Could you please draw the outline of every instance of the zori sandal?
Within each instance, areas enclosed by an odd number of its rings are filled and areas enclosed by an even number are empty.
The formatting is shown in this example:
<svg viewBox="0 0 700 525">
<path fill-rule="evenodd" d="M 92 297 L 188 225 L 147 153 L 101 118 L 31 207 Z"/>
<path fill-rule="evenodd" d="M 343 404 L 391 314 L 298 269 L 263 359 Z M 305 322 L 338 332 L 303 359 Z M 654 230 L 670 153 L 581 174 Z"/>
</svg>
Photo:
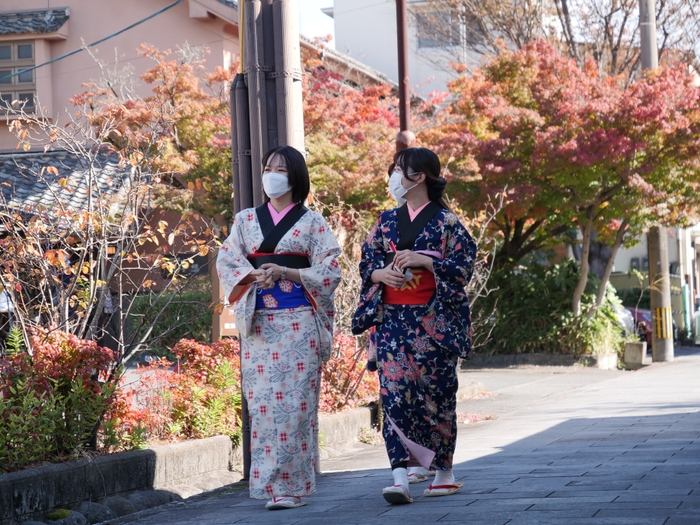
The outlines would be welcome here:
<svg viewBox="0 0 700 525">
<path fill-rule="evenodd" d="M 270 500 L 265 506 L 268 510 L 279 510 L 286 509 L 295 508 L 306 505 L 306 502 L 303 502 L 299 497 L 284 496 L 286 497 L 275 497 Z"/>
<path fill-rule="evenodd" d="M 402 485 L 394 485 L 383 489 L 383 496 L 386 501 L 392 504 L 405 504 L 413 502 L 408 489 Z"/>
<path fill-rule="evenodd" d="M 410 472 L 407 476 L 410 484 L 418 483 L 423 482 L 428 480 L 428 476 L 425 474 L 421 472 Z"/>
<path fill-rule="evenodd" d="M 433 497 L 450 495 L 456 493 L 463 486 L 463 482 L 455 482 L 454 484 L 442 485 L 430 485 L 424 492 L 424 497 Z"/>
</svg>

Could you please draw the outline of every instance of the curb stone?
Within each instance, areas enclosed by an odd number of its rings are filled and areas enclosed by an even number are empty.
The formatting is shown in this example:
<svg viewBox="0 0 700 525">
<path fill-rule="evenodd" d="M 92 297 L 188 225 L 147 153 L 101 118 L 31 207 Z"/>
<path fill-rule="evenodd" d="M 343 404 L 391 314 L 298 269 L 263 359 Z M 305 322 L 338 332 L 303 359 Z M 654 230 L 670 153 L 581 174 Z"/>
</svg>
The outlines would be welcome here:
<svg viewBox="0 0 700 525">
<path fill-rule="evenodd" d="M 617 367 L 618 358 L 617 353 L 575 356 L 570 354 L 525 353 L 523 354 L 496 354 L 492 355 L 474 354 L 467 360 L 462 360 L 460 367 L 462 371 L 471 369 L 484 368 L 503 368 L 519 366 L 587 366 L 608 369 Z"/>
</svg>

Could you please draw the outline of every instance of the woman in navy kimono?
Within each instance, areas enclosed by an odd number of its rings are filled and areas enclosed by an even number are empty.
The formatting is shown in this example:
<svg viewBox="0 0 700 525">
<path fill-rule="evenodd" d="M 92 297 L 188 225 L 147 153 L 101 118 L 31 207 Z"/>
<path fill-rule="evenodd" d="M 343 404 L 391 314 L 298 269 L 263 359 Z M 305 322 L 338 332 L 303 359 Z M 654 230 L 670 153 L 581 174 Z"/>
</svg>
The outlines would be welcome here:
<svg viewBox="0 0 700 525">
<path fill-rule="evenodd" d="M 371 346 L 376 350 L 376 366 L 379 373 L 384 422 L 383 433 L 395 483 L 383 490 L 383 496 L 389 503 L 411 503 L 408 468 L 420 466 L 436 470 L 436 478 L 424 493 L 425 497 L 454 494 L 463 485 L 455 481 L 452 465 L 456 439 L 457 360 L 468 356 L 471 348 L 471 327 L 469 303 L 465 288 L 472 275 L 476 246 L 468 232 L 446 205 L 443 196 L 446 184 L 437 155 L 426 148 L 410 148 L 396 153 L 388 188 L 400 207 L 382 213 L 363 247 L 360 268 L 363 281 L 360 303 L 353 320 L 353 332 L 357 334 L 371 328 Z"/>
</svg>

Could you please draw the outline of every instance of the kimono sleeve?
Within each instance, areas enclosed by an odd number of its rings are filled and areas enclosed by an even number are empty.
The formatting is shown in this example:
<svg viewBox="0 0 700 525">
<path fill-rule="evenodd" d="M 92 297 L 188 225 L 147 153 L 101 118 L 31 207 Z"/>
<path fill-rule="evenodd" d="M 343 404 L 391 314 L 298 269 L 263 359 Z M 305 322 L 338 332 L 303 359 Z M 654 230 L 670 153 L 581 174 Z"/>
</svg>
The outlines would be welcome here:
<svg viewBox="0 0 700 525">
<path fill-rule="evenodd" d="M 382 283 L 372 283 L 371 276 L 375 270 L 384 268 L 385 240 L 382 234 L 382 216 L 380 216 L 362 247 L 362 258 L 360 262 L 359 269 L 362 282 L 359 303 L 352 320 L 352 333 L 358 335 L 371 328 L 381 323 L 383 315 L 382 294 Z"/>
<path fill-rule="evenodd" d="M 219 250 L 216 263 L 218 276 L 221 283 L 226 301 L 234 304 L 235 321 L 236 327 L 243 336 L 247 337 L 255 308 L 255 299 L 254 288 L 249 285 L 241 285 L 240 282 L 254 269 L 247 259 L 248 252 L 245 242 L 245 210 L 238 214 L 235 218 L 231 233 Z"/>
<path fill-rule="evenodd" d="M 473 275 L 473 267 L 477 249 L 476 244 L 466 229 L 452 213 L 447 213 L 444 218 L 443 235 L 443 260 L 433 260 L 433 268 L 437 286 L 437 297 L 439 301 L 447 303 L 463 301 L 467 298 L 465 288 Z"/>
<path fill-rule="evenodd" d="M 334 301 L 334 292 L 341 280 L 341 270 L 338 260 L 341 250 L 336 239 L 322 215 L 315 214 L 309 233 L 309 242 L 308 251 L 311 267 L 298 270 L 301 282 L 308 294 L 316 312 L 317 324 L 321 338 L 319 353 L 324 361 L 330 358 L 333 329 L 333 319 L 335 314 Z"/>
</svg>

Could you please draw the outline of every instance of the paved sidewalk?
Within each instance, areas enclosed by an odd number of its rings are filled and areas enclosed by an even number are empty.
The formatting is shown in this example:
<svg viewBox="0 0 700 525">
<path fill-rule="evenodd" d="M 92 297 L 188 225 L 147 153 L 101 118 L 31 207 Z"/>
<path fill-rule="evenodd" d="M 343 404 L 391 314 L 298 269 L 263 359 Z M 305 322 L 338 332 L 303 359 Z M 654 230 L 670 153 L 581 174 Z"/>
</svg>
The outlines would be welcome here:
<svg viewBox="0 0 700 525">
<path fill-rule="evenodd" d="M 491 415 L 496 419 L 460 426 L 454 474 L 465 486 L 457 495 L 435 498 L 420 497 L 428 483 L 410 485 L 415 503 L 401 506 L 388 505 L 381 497 L 381 489 L 392 482 L 383 447 L 357 445 L 342 456 L 322 462 L 324 473 L 318 480 L 318 492 L 304 508 L 280 511 L 266 511 L 262 502 L 250 500 L 245 486 L 237 485 L 109 522 L 115 525 L 131 523 L 163 525 L 255 523 L 262 524 L 387 524 L 466 523 L 476 525 L 518 525 L 531 524 L 700 525 L 700 349 L 677 349 L 674 363 L 658 363 L 637 371 L 608 371 L 577 367 L 535 367 L 469 371 L 466 376 L 483 384 L 489 395 L 460 402 L 459 411 Z"/>
</svg>

